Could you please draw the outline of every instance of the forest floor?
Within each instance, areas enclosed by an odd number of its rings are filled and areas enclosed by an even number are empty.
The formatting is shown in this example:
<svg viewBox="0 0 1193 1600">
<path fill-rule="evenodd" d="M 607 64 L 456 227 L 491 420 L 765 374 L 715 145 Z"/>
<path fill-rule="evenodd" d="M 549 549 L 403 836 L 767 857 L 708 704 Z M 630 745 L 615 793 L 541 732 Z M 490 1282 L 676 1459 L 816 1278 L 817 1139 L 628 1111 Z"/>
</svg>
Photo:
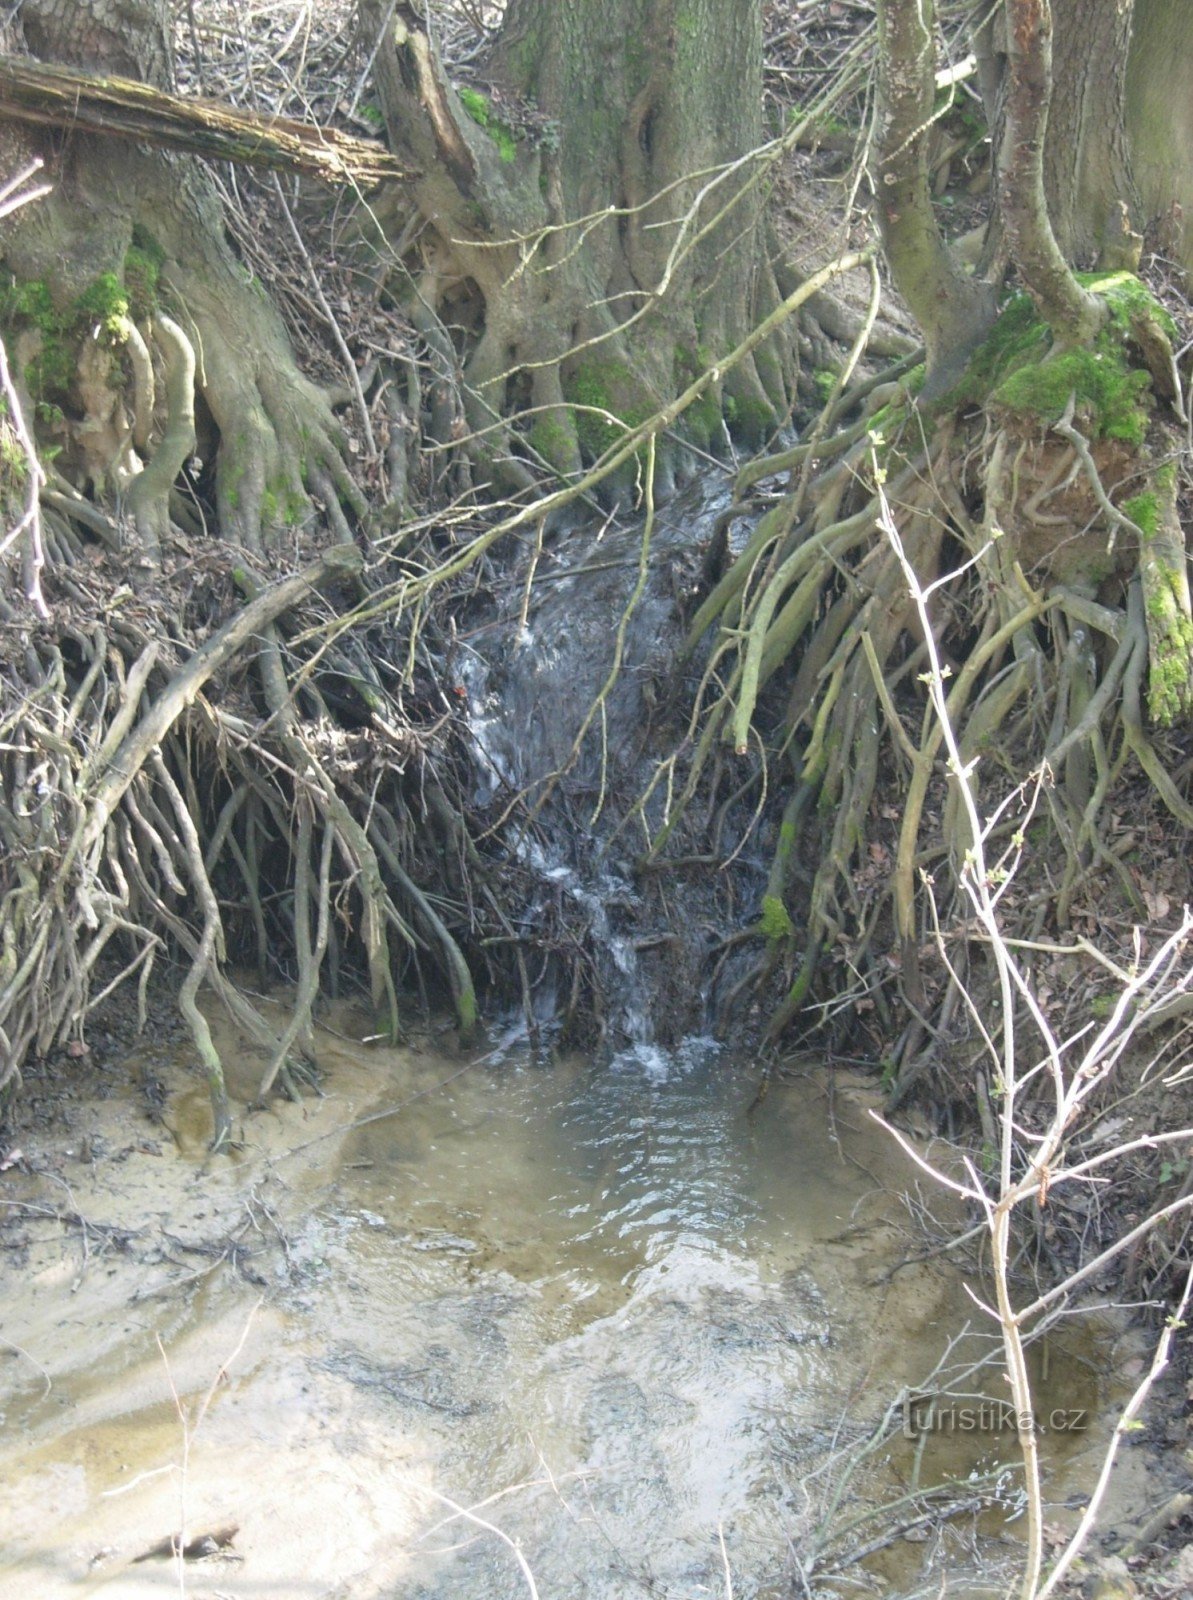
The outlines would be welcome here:
<svg viewBox="0 0 1193 1600">
<path fill-rule="evenodd" d="M 129 1043 L 121 1023 L 100 1021 L 88 1034 L 93 1055 L 84 1072 L 63 1073 L 52 1058 L 26 1077 L 24 1095 L 0 1149 L 0 1194 L 10 1206 L 7 1262 L 20 1262 L 23 1201 L 10 1198 L 34 1167 L 62 1193 L 53 1222 L 74 1234 L 95 1278 L 106 1257 L 130 1253 L 140 1273 L 159 1263 L 172 1282 L 178 1264 L 156 1234 L 147 1240 L 137 1221 L 150 1189 L 124 1186 L 123 1177 L 136 1166 L 144 1183 L 185 1155 L 192 1178 L 205 1128 L 204 1091 L 172 1074 L 165 1083 L 148 1070 L 135 1091 L 141 1102 L 135 1127 L 128 1120 L 136 1101 L 108 1091 L 107 1071 L 126 1060 Z M 390 339 L 393 329 L 351 271 L 337 260 L 334 229 L 303 260 L 275 216 L 269 191 L 249 184 L 227 199 L 240 247 L 287 314 L 308 371 L 328 383 L 342 381 L 319 318 L 312 317 L 307 280 L 313 265 L 347 346 L 363 354 L 373 339 Z M 767 7 L 772 99 L 783 115 L 808 81 L 830 70 L 873 19 L 869 4 L 835 3 L 817 7 L 809 28 L 806 7 L 786 1 Z M 1187 1334 L 1178 1343 L 1173 1369 L 1153 1395 L 1142 1451 L 1151 1457 L 1145 1492 L 1122 1508 L 1121 1522 L 1143 1523 L 1149 1510 L 1188 1490 L 1193 1470 L 1193 1359 Z M 1144 793 L 1126 796 L 1107 833 L 1115 853 L 1130 857 L 1139 892 L 1158 923 L 1188 891 L 1188 836 Z M 1095 1241 L 1120 1235 L 1155 1203 L 1155 1170 L 1141 1163 L 1118 1174 L 1111 1188 L 1075 1207 L 1042 1216 L 1039 1232 L 1040 1269 L 1063 1274 Z M 835 244 L 825 225 L 849 187 L 851 150 L 838 129 L 828 129 L 813 148 L 796 153 L 782 183 L 789 189 L 788 234 L 807 265 L 819 265 Z M 1127 1064 L 1122 1087 L 1101 1109 L 1100 1136 L 1107 1140 L 1193 1125 L 1193 1080 L 1163 1086 L 1155 1057 L 1145 1051 Z M 256 1216 L 210 1209 L 181 1255 L 200 1274 L 224 1265 L 252 1284 L 252 1255 L 275 1227 L 268 1249 L 282 1249 L 267 1197 Z M 1186 1505 L 1131 1564 L 1114 1599 L 1137 1590 L 1157 1600 L 1175 1600 L 1193 1590 L 1193 1570 L 1185 1541 L 1193 1519 Z M 240 39 L 238 8 L 197 7 L 195 13 L 212 27 L 199 52 L 207 58 L 206 92 L 248 95 L 250 52 Z M 282 70 L 273 82 L 253 77 L 251 93 L 272 98 L 279 111 L 299 109 L 371 131 L 358 94 L 345 96 L 330 82 L 311 98 L 316 69 L 298 89 Z M 1185 1234 L 1153 1235 L 1145 1252 L 1096 1287 L 1116 1299 L 1147 1299 L 1168 1284 L 1164 1271 L 1185 1258 Z M 1038 979 L 1055 1015 L 1079 1025 L 1096 998 L 1089 973 L 1067 958 L 1040 965 Z M 312 1099 L 297 1107 L 283 1102 L 267 1114 L 279 1149 L 330 1128 L 344 1104 Z M 1135 930 L 1110 911 L 1078 923 L 1078 932 L 1122 961 L 1146 953 Z M 963 231 L 982 216 L 981 182 L 962 151 L 943 194 Z M 1144 275 L 1188 328 L 1185 294 L 1159 256 L 1144 262 Z M 311 62 L 334 59 L 352 7 L 328 8 Z M 1177 1150 L 1163 1177 L 1163 1198 L 1177 1198 L 1193 1184 L 1193 1150 Z M 113 1302 L 109 1327 L 92 1320 L 93 1337 L 118 1351 L 128 1306 Z M 45 1272 L 47 1292 L 71 1292 L 72 1261 Z M 212 1361 L 207 1344 L 185 1355 L 193 1388 Z M 889 868 L 879 828 L 870 873 L 875 891 Z M 881 1039 L 868 1038 L 864 1012 L 852 1048 L 881 1058 Z M 891 786 L 876 802 L 894 829 L 902 796 Z M 179 1029 L 161 1002 L 152 1029 L 159 1039 Z M 364 1072 L 349 1098 L 363 1108 L 374 1093 Z M 70 1175 L 74 1163 L 85 1175 L 92 1212 Z M 273 59 L 266 40 L 253 40 L 252 63 Z M 253 1098 L 253 1073 L 247 1070 L 232 1094 Z M 183 1212 L 193 1201 L 193 1189 L 184 1189 L 171 1202 Z M 929 1134 L 939 1129 L 921 1108 L 911 1114 Z M 270 23 L 280 44 L 288 30 L 280 15 Z M 268 1338 L 269 1321 L 265 1312 L 251 1337 Z M 211 60 L 212 38 L 224 40 L 222 60 Z M 1167 1046 L 1170 1066 L 1185 1048 L 1178 1042 Z M 462 71 L 467 69 L 467 33 L 461 30 Z M 1128 1374 L 1142 1358 L 1135 1350 L 1125 1357 Z M 224 1342 L 232 1349 L 237 1331 L 229 1322 Z M 872 887 L 861 873 L 857 887 L 863 895 Z"/>
</svg>

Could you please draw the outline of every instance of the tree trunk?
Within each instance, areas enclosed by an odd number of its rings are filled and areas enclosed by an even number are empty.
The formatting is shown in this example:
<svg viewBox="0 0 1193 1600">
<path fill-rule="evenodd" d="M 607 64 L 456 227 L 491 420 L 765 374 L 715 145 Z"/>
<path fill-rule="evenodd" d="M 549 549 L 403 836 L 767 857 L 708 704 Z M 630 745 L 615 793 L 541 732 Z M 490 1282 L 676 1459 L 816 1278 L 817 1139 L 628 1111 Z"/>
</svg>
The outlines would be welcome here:
<svg viewBox="0 0 1193 1600">
<path fill-rule="evenodd" d="M 196 447 L 190 395 L 169 379 L 181 350 L 216 429 L 199 451 L 215 450 L 215 493 L 222 536 L 256 548 L 308 509 L 307 486 L 323 471 L 349 496 L 355 494 L 340 463 L 337 426 L 322 394 L 298 372 L 279 316 L 226 243 L 218 195 L 205 169 L 192 158 L 77 134 L 55 144 L 13 124 L 0 128 L 0 164 L 15 171 L 33 154 L 43 155 L 54 192 L 0 225 L 0 259 L 15 286 L 7 301 L 7 332 L 39 391 L 30 397 L 57 418 L 63 446 L 56 470 L 73 490 L 100 498 L 114 491 L 142 504 L 134 523 L 147 557 L 155 560 L 177 472 Z M 172 87 L 170 20 L 166 0 L 27 0 L 20 13 L 26 44 L 46 58 Z M 147 459 L 168 441 L 174 469 L 147 476 Z M 167 376 L 159 394 L 154 379 L 154 349 Z M 133 416 L 122 392 L 136 391 Z M 165 302 L 176 318 L 158 318 Z"/>
<path fill-rule="evenodd" d="M 463 357 L 467 422 L 480 429 L 514 408 L 524 411 L 529 446 L 564 472 L 593 457 L 679 389 L 683 379 L 723 358 L 780 299 L 762 220 L 766 168 L 750 155 L 761 143 L 761 14 L 752 0 L 569 0 L 512 0 L 488 67 L 486 93 L 449 84 L 414 7 L 398 5 L 376 63 L 392 145 L 425 173 L 412 187 L 430 232 L 407 260 L 406 303 L 467 331 L 454 335 Z M 757 439 L 791 399 L 791 345 L 771 346 L 735 368 L 710 406 L 688 423 L 704 446 L 720 432 L 720 408 L 743 435 Z M 379 29 L 388 9 L 375 0 L 367 9 Z"/>
<path fill-rule="evenodd" d="M 1135 0 L 1135 20 L 1126 78 L 1126 113 L 1139 229 L 1158 225 L 1158 243 L 1193 276 L 1193 97 L 1190 93 L 1190 78 L 1193 71 L 1193 26 L 1186 0 Z"/>
<path fill-rule="evenodd" d="M 1130 199 L 1130 167 L 1125 120 L 1125 89 L 1134 0 L 1054 0 L 1053 88 L 1046 149 L 1045 176 L 1048 209 L 1061 251 L 1069 261 L 1089 267 L 1126 243 L 1120 202 Z"/>
<path fill-rule="evenodd" d="M 1105 314 L 1094 296 L 1081 288 L 1057 240 L 1046 194 L 1044 149 L 1053 105 L 1053 27 L 1050 0 L 1007 0 L 1007 81 L 1004 123 L 998 145 L 999 196 L 1000 210 L 1011 259 L 1020 271 L 1037 306 L 1061 346 L 1081 345 L 1095 337 Z"/>
<path fill-rule="evenodd" d="M 948 387 L 961 374 L 967 357 L 994 320 L 994 299 L 987 288 L 967 275 L 940 235 L 929 179 L 927 150 L 936 93 L 935 11 L 931 0 L 908 6 L 904 0 L 879 0 L 878 13 L 881 89 L 881 125 L 875 168 L 879 223 L 892 273 L 924 335 L 927 355 L 927 382 L 929 395 Z"/>
<path fill-rule="evenodd" d="M 1193 103 L 1188 92 L 1193 42 L 1185 0 L 1051 0 L 1055 23 L 1051 106 L 1043 155 L 1046 201 L 1057 241 L 1066 259 L 1079 266 L 1131 267 L 1139 262 L 1139 235 L 1152 228 L 1160 249 L 1193 271 Z M 991 127 L 1001 127 L 1007 49 L 1006 14 L 978 7 L 987 22 L 976 35 L 983 94 Z"/>
</svg>

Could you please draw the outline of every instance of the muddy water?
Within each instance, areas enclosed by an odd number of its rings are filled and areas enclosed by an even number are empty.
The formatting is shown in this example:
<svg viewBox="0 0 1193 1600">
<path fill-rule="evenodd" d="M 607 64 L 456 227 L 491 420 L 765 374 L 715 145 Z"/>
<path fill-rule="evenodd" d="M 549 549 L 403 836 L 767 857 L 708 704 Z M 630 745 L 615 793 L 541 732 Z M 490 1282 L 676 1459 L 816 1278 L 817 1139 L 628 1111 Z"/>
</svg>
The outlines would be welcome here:
<svg viewBox="0 0 1193 1600">
<path fill-rule="evenodd" d="M 933 1263 L 889 1271 L 916 1243 L 898 1194 L 910 1181 L 906 1159 L 866 1115 L 866 1094 L 815 1074 L 774 1087 L 756 1105 L 757 1071 L 698 1039 L 674 1053 L 631 1051 L 607 1065 L 506 1056 L 467 1067 L 430 1051 L 376 1052 L 329 1040 L 327 1098 L 249 1117 L 239 1158 L 207 1166 L 201 1093 L 181 1087 L 155 1136 L 135 1103 L 115 1097 L 85 1109 L 93 1144 L 83 1152 L 68 1134 L 27 1151 L 40 1173 L 6 1175 L 0 1508 L 0 1596 L 392 1596 L 470 1600 L 723 1594 L 784 1595 L 831 1492 L 830 1453 L 863 1434 L 904 1383 L 918 1384 L 971 1309 L 958 1276 Z M 182 1524 L 188 1537 L 237 1525 L 229 1551 L 195 1563 L 135 1559 Z M 843 1514 L 909 1480 L 916 1447 L 898 1440 L 846 1495 Z M 1096 1413 L 1100 1396 L 1088 1365 L 1056 1359 L 1048 1393 Z M 1010 1450 L 1010 1437 L 935 1452 L 935 1468 L 957 1470 Z M 346 1134 L 335 1131 L 392 1103 L 405 1109 Z M 1090 1438 L 1065 1442 L 1073 1473 Z M 934 1559 L 959 1563 L 961 1546 L 944 1545 Z"/>
</svg>

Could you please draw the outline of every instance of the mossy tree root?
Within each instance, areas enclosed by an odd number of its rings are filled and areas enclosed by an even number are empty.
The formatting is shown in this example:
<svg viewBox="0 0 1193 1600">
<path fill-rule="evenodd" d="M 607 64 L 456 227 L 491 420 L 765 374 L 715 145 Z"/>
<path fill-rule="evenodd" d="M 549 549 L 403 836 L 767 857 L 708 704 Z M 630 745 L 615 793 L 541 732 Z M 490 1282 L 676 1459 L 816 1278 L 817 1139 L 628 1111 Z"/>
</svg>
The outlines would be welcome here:
<svg viewBox="0 0 1193 1600">
<path fill-rule="evenodd" d="M 1140 571 L 1149 650 L 1148 708 L 1152 721 L 1162 727 L 1170 726 L 1193 711 L 1193 610 L 1191 606 L 1186 539 L 1177 511 L 1178 473 L 1172 460 L 1154 472 L 1151 489 L 1127 504 L 1143 535 L 1140 553 Z"/>
<path fill-rule="evenodd" d="M 1024 855 L 1023 817 L 1042 804 L 1032 842 L 1055 872 L 1052 898 L 1030 896 L 1034 931 L 1050 915 L 1067 927 L 1078 891 L 1107 876 L 1136 910 L 1139 890 L 1101 832 L 1110 797 L 1132 756 L 1173 818 L 1189 828 L 1193 811 L 1150 734 L 1187 709 L 1192 656 L 1184 541 L 1174 510 L 1175 470 L 1149 469 L 1144 492 L 1119 506 L 1112 497 L 1140 478 L 1122 460 L 1143 442 L 1142 421 L 1120 447 L 1098 444 L 1097 418 L 1076 459 L 1040 441 L 1038 416 L 1025 428 L 1005 406 L 1005 392 L 984 416 L 948 407 L 902 431 L 928 450 L 910 462 L 899 440 L 899 408 L 864 430 L 849 422 L 824 453 L 828 465 L 812 480 L 810 447 L 788 452 L 771 464 L 797 481 L 762 512 L 740 555 L 724 571 L 725 536 L 709 564 L 714 581 L 688 629 L 683 663 L 705 651 L 704 670 L 682 752 L 663 764 L 637 810 L 656 821 L 648 861 L 658 871 L 724 740 L 740 753 L 758 736 L 770 760 L 798 757 L 755 934 L 768 944 L 748 981 L 771 985 L 782 967 L 787 977 L 765 1034 L 774 1043 L 813 997 L 818 965 L 833 956 L 876 1012 L 893 1097 L 904 1098 L 965 1016 L 956 999 L 961 974 L 946 960 L 921 961 L 955 902 L 973 843 L 955 779 L 941 765 L 942 733 L 916 674 L 926 655 L 902 565 L 878 531 L 862 451 L 882 475 L 905 555 L 928 601 L 938 649 L 950 664 L 947 704 L 965 771 L 980 789 L 1008 864 Z M 880 779 L 892 764 L 905 770 L 895 847 L 875 827 Z M 1072 518 L 1086 544 L 1076 555 L 1064 538 L 1042 556 L 1042 530 Z M 787 899 L 793 858 L 811 866 L 811 890 Z M 939 578 L 944 536 L 969 559 Z M 783 708 L 766 684 L 784 670 L 790 685 Z M 772 474 L 759 462 L 742 474 L 743 492 Z M 895 987 L 910 1021 L 900 1028 L 885 996 Z M 1047 501 L 1067 493 L 1076 502 L 1058 519 Z M 1153 432 L 1148 460 L 1171 461 Z M 1032 583 L 1019 568 L 1020 550 L 1032 552 Z M 1062 396 L 1054 431 L 1072 426 Z M 721 531 L 749 509 L 744 501 L 727 514 Z M 800 801 L 799 835 L 792 839 L 792 804 Z M 1109 494 L 1098 474 L 1116 473 Z"/>
</svg>

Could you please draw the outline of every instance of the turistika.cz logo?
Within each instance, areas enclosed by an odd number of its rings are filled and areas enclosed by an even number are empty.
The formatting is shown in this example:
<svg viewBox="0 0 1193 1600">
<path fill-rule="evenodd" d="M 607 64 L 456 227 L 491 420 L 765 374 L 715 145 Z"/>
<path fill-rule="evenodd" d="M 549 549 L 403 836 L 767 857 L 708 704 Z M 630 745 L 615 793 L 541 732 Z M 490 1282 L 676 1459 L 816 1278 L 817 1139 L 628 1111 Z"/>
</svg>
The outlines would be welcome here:
<svg viewBox="0 0 1193 1600">
<path fill-rule="evenodd" d="M 907 1393 L 904 1397 L 902 1409 L 903 1436 L 908 1439 L 916 1439 L 926 1434 L 946 1435 L 991 1434 L 1033 1432 L 1037 1434 L 1081 1432 L 1088 1426 L 1088 1410 L 1075 1408 L 1055 1408 L 1040 1414 L 1018 1412 L 1009 1402 L 980 1396 L 952 1397 L 947 1395 Z"/>
</svg>

